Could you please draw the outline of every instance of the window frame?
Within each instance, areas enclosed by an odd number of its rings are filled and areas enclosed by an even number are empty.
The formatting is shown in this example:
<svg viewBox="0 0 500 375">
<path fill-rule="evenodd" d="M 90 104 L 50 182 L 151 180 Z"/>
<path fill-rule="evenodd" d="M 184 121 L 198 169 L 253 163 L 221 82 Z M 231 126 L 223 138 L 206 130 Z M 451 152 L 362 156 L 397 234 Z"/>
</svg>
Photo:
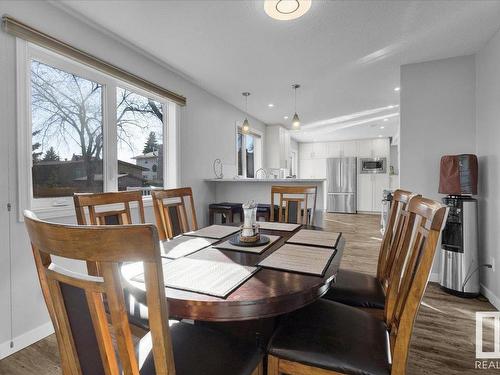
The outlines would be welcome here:
<svg viewBox="0 0 500 375">
<path fill-rule="evenodd" d="M 31 209 L 45 217 L 60 217 L 74 214 L 73 197 L 33 198 L 32 159 L 31 64 L 34 59 L 42 63 L 100 84 L 102 100 L 103 164 L 103 192 L 118 191 L 118 153 L 117 142 L 116 109 L 117 102 L 116 93 L 118 87 L 129 90 L 135 93 L 152 99 L 162 104 L 163 118 L 163 131 L 162 140 L 165 147 L 163 166 L 164 188 L 178 186 L 179 178 L 179 126 L 180 114 L 179 105 L 163 97 L 110 76 L 81 63 L 16 37 L 16 51 L 17 69 L 16 76 L 17 96 L 18 176 L 18 194 L 19 220 L 23 221 L 23 209 Z M 151 196 L 143 196 L 146 205 L 152 205 Z"/>
<path fill-rule="evenodd" d="M 237 123 L 235 133 L 235 159 L 236 175 L 241 178 L 256 178 L 256 171 L 262 167 L 263 153 L 263 133 L 255 129 L 250 129 L 247 135 L 242 132 L 242 124 Z M 251 135 L 254 139 L 254 177 L 247 177 L 246 158 L 246 137 Z M 238 160 L 239 156 L 238 149 L 238 136 L 240 133 L 242 136 L 242 147 L 243 151 L 242 168 L 242 172 L 245 174 L 239 174 L 238 167 Z"/>
</svg>

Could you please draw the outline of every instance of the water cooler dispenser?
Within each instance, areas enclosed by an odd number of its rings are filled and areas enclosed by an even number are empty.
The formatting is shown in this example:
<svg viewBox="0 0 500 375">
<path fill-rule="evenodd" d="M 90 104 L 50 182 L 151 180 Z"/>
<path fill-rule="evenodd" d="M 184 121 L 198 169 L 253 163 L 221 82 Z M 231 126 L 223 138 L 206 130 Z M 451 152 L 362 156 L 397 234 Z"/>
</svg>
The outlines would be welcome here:
<svg viewBox="0 0 500 375">
<path fill-rule="evenodd" d="M 440 280 L 441 287 L 447 292 L 464 297 L 474 297 L 478 295 L 480 289 L 479 282 L 478 225 L 477 200 L 471 196 L 477 194 L 477 173 L 478 169 L 476 155 L 464 155 L 444 156 L 441 161 L 439 193 L 449 195 L 442 200 L 449 208 L 448 218 L 442 234 Z"/>
</svg>

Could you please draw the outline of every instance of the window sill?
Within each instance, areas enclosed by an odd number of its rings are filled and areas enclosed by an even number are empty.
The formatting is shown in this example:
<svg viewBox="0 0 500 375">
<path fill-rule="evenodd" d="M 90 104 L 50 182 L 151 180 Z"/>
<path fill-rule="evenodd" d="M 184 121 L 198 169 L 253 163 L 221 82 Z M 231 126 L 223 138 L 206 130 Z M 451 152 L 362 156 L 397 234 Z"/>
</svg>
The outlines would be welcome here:
<svg viewBox="0 0 500 375">
<path fill-rule="evenodd" d="M 32 210 L 37 216 L 38 218 L 43 220 L 47 219 L 62 218 L 72 217 L 76 217 L 75 210 L 73 205 L 66 205 L 64 206 L 56 206 L 33 208 Z M 153 207 L 153 202 L 151 197 L 143 197 L 143 203 L 144 207 Z M 119 209 L 124 207 L 120 204 L 107 206 L 111 209 Z M 24 222 L 24 218 L 21 214 L 21 222 Z M 133 211 L 136 207 L 132 207 Z"/>
</svg>

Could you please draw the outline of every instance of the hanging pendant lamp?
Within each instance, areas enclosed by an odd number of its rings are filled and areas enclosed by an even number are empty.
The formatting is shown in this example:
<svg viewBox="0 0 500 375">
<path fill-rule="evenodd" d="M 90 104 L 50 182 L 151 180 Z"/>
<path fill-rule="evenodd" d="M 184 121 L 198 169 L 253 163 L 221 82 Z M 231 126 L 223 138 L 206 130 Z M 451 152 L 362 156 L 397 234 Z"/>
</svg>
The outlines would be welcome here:
<svg viewBox="0 0 500 375">
<path fill-rule="evenodd" d="M 297 89 L 301 87 L 300 86 L 299 84 L 293 84 L 292 87 L 294 90 L 294 115 L 292 119 L 292 129 L 295 130 L 299 130 L 300 128 L 300 120 L 296 110 L 297 97 L 296 92 L 297 94 Z"/>
<path fill-rule="evenodd" d="M 246 116 L 242 125 L 242 133 L 247 134 L 250 132 L 250 127 L 249 122 L 247 118 L 248 114 L 247 108 L 248 100 L 248 96 L 250 96 L 250 93 L 248 92 L 243 92 L 242 94 L 245 98 L 245 114 Z"/>
</svg>

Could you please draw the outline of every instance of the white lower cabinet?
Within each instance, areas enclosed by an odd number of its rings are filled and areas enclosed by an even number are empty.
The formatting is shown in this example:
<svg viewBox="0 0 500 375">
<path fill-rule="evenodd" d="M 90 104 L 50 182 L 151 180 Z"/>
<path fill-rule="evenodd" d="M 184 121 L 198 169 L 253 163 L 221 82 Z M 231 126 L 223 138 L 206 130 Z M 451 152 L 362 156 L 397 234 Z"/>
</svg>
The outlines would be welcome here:
<svg viewBox="0 0 500 375">
<path fill-rule="evenodd" d="M 357 210 L 367 212 L 380 212 L 382 207 L 381 205 L 383 189 L 389 189 L 389 174 L 359 174 L 358 177 L 357 196 L 358 200 L 357 205 Z"/>
</svg>

